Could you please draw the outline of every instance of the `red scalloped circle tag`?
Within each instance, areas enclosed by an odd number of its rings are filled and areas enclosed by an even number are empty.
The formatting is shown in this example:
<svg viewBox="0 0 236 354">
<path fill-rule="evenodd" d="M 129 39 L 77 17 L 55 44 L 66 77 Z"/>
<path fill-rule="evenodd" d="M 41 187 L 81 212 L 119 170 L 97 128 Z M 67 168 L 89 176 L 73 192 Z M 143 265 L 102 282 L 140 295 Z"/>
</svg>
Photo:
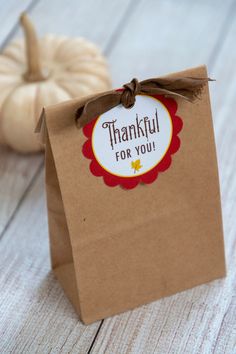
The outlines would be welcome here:
<svg viewBox="0 0 236 354">
<path fill-rule="evenodd" d="M 91 160 L 90 165 L 90 170 L 93 175 L 97 177 L 103 177 L 104 183 L 108 186 L 113 187 L 119 185 L 127 189 L 131 189 L 135 187 L 139 184 L 148 184 L 152 183 L 157 179 L 158 173 L 166 171 L 171 166 L 172 155 L 178 151 L 180 146 L 180 139 L 178 135 L 183 126 L 182 119 L 176 115 L 177 109 L 177 102 L 172 98 L 167 98 L 162 95 L 156 95 L 150 96 L 137 94 L 135 104 L 132 108 L 127 109 L 120 105 L 97 117 L 83 127 L 83 133 L 87 139 L 83 145 L 82 150 L 84 156 Z"/>
</svg>

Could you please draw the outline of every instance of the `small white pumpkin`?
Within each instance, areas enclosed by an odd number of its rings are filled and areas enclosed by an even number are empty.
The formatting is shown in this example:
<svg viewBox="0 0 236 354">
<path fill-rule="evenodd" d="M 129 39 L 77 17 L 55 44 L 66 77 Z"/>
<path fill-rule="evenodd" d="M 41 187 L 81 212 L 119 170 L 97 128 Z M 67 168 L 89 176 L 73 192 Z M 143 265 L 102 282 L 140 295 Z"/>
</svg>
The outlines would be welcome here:
<svg viewBox="0 0 236 354">
<path fill-rule="evenodd" d="M 104 91 L 110 88 L 110 77 L 108 71 L 107 64 L 99 49 L 92 43 L 82 38 L 70 38 L 62 36 L 47 35 L 39 41 L 38 40 L 32 24 L 26 14 L 22 14 L 21 19 L 21 23 L 23 27 L 26 41 L 20 40 L 16 40 L 7 47 L 0 56 L 0 143 L 9 145 L 16 150 L 23 153 L 40 151 L 43 147 L 40 144 L 34 131 L 35 127 L 43 106 L 54 104 L 74 97 L 78 97 Z"/>
</svg>

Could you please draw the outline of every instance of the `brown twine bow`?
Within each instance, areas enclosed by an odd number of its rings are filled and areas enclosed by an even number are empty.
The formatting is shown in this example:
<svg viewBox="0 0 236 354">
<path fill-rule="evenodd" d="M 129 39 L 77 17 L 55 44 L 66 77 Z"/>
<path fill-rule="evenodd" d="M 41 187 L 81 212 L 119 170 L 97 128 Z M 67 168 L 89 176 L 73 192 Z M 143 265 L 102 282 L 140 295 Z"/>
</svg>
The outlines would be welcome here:
<svg viewBox="0 0 236 354">
<path fill-rule="evenodd" d="M 139 94 L 153 95 L 160 94 L 182 98 L 192 102 L 196 99 L 200 98 L 201 93 L 204 86 L 208 81 L 214 81 L 209 78 L 204 78 L 184 77 L 182 78 L 152 78 L 140 82 L 135 78 L 129 83 L 123 85 L 124 89 L 116 91 L 116 90 L 109 91 L 89 97 L 81 102 L 76 112 L 76 121 L 77 127 L 81 127 L 96 117 L 104 113 L 118 105 L 121 104 L 126 108 L 131 108 L 135 102 L 135 96 Z"/>
</svg>

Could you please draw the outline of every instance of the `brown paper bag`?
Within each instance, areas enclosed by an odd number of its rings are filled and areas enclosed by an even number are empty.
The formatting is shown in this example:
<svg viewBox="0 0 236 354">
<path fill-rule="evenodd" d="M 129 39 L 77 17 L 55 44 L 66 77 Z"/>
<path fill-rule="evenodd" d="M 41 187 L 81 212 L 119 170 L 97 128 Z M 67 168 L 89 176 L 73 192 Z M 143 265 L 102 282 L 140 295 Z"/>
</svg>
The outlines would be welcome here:
<svg viewBox="0 0 236 354">
<path fill-rule="evenodd" d="M 178 106 L 178 115 L 183 118 L 184 127 L 180 133 L 181 147 L 172 162 L 171 168 L 159 175 L 157 180 L 150 184 L 138 186 L 129 190 L 117 186 L 112 188 L 107 186 L 102 179 L 94 176 L 89 169 L 90 161 L 83 156 L 81 149 L 86 139 L 81 129 L 75 126 L 75 113 L 80 101 L 76 99 L 44 109 L 39 125 L 46 138 L 46 183 L 49 227 L 52 267 L 65 292 L 77 311 L 82 321 L 86 324 L 136 307 L 141 305 L 212 280 L 225 275 L 225 267 L 219 187 L 216 154 L 208 89 L 207 84 L 200 99 L 193 103 L 177 98 Z M 202 66 L 169 76 L 178 78 L 184 76 L 207 77 L 206 69 Z"/>
</svg>

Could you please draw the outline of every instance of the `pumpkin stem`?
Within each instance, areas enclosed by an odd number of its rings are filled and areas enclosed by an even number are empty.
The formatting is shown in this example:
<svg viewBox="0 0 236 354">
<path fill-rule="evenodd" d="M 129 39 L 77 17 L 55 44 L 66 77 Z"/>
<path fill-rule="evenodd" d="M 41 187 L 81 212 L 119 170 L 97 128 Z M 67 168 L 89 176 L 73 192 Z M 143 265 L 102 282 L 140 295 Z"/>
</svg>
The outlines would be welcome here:
<svg viewBox="0 0 236 354">
<path fill-rule="evenodd" d="M 47 79 L 48 75 L 44 74 L 42 70 L 40 60 L 39 45 L 37 36 L 34 27 L 27 14 L 26 13 L 22 13 L 20 17 L 20 22 L 23 28 L 25 36 L 26 50 L 27 70 L 25 74 L 23 76 L 25 80 L 25 81 L 29 82 L 42 81 Z"/>
</svg>

